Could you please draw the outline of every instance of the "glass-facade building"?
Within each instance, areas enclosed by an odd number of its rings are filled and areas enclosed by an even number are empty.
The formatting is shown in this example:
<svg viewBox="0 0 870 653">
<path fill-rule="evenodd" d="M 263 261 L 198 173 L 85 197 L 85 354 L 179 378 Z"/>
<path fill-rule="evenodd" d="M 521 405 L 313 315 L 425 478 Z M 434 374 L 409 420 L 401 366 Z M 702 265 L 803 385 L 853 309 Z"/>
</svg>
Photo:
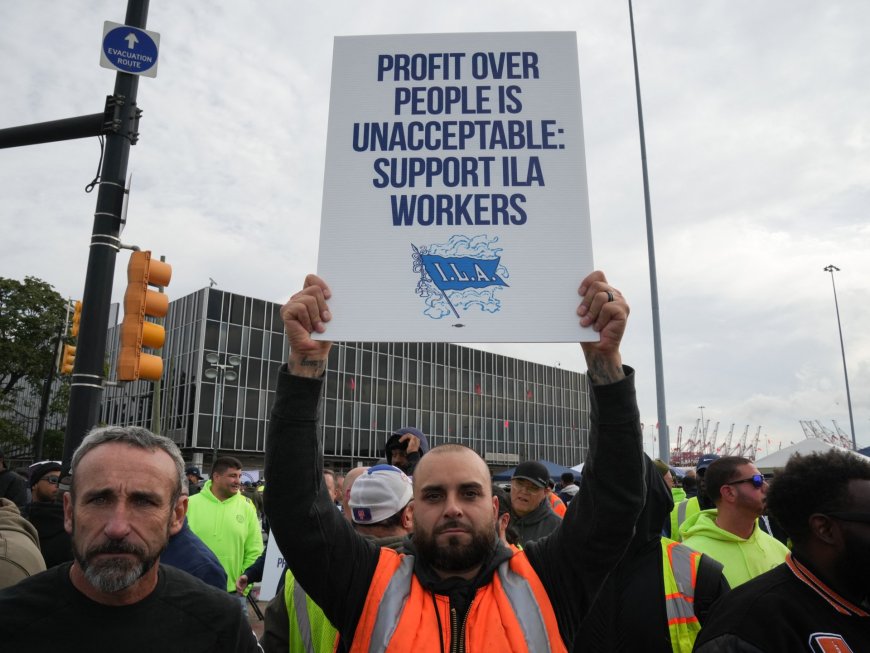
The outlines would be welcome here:
<svg viewBox="0 0 870 653">
<path fill-rule="evenodd" d="M 382 455 L 387 436 L 398 427 L 414 426 L 426 433 L 432 446 L 454 441 L 474 448 L 495 468 L 514 465 L 525 459 L 546 459 L 569 467 L 584 461 L 588 447 L 589 406 L 586 379 L 584 374 L 447 343 L 359 343 L 336 343 L 330 354 L 319 427 L 323 438 L 325 459 L 339 469 L 374 462 Z M 164 373 L 161 383 L 136 382 L 106 388 L 102 417 L 104 423 L 144 425 L 172 438 L 188 457 L 215 449 L 240 457 L 247 464 L 262 462 L 267 428 L 278 371 L 289 355 L 278 304 L 211 288 L 206 288 L 172 302 L 165 322 Z M 119 327 L 112 327 L 109 336 L 109 377 L 114 380 Z"/>
</svg>

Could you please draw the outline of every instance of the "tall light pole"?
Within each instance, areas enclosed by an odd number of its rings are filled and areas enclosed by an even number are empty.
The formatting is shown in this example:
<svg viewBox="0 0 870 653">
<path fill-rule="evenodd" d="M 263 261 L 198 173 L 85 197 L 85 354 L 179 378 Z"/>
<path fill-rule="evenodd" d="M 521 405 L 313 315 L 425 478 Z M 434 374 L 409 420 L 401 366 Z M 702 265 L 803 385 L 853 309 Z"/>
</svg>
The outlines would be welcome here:
<svg viewBox="0 0 870 653">
<path fill-rule="evenodd" d="M 841 270 L 833 265 L 828 265 L 823 270 L 831 274 L 833 293 L 834 291 L 835 307 L 840 341 L 844 372 L 845 383 L 850 422 L 853 449 L 857 450 L 856 436 L 855 432 L 849 385 L 847 370 L 843 336 L 842 331 L 839 312 L 836 289 L 834 279 L 834 272 Z"/>
<path fill-rule="evenodd" d="M 225 363 L 220 363 L 220 356 L 216 353 L 212 352 L 205 355 L 206 361 L 212 365 L 203 372 L 205 377 L 212 380 L 217 379 L 217 388 L 218 392 L 217 401 L 218 408 L 215 417 L 215 424 L 213 436 L 213 455 L 212 464 L 217 459 L 220 442 L 221 425 L 223 416 L 224 394 L 226 381 L 234 381 L 239 377 L 234 368 L 240 365 L 241 360 L 238 356 L 232 355 L 228 356 Z"/>
<path fill-rule="evenodd" d="M 632 1 L 628 0 L 629 10 L 636 93 L 640 140 L 648 248 L 648 252 L 654 344 L 654 352 L 659 433 L 659 458 L 668 463 L 670 459 L 669 432 L 666 414 L 659 309 L 654 242 L 644 129 L 633 16 Z"/>
</svg>

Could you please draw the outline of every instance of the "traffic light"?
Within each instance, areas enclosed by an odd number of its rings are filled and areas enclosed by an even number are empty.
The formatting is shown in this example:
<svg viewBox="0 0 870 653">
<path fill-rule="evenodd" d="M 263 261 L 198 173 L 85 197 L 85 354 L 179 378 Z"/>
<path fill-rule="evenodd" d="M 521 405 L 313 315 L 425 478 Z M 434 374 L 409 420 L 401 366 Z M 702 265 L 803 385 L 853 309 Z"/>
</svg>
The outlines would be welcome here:
<svg viewBox="0 0 870 653">
<path fill-rule="evenodd" d="M 67 375 L 72 374 L 74 365 L 76 351 L 76 347 L 68 344 L 64 344 L 60 362 L 60 373 Z"/>
<path fill-rule="evenodd" d="M 140 251 L 132 253 L 128 267 L 128 283 L 124 299 L 124 309 L 125 313 L 120 332 L 120 348 L 117 368 L 119 381 L 133 381 L 141 379 L 156 381 L 162 377 L 163 362 L 160 356 L 143 353 L 142 348 L 161 349 L 165 340 L 165 331 L 163 327 L 153 322 L 146 321 L 146 317 L 163 318 L 168 310 L 168 297 L 164 294 L 148 288 L 148 285 L 162 287 L 169 285 L 171 277 L 171 265 L 152 259 L 150 251 Z"/>
<path fill-rule="evenodd" d="M 72 318 L 71 331 L 71 335 L 74 339 L 78 336 L 80 324 L 82 309 L 82 301 L 76 301 L 74 311 Z"/>
</svg>

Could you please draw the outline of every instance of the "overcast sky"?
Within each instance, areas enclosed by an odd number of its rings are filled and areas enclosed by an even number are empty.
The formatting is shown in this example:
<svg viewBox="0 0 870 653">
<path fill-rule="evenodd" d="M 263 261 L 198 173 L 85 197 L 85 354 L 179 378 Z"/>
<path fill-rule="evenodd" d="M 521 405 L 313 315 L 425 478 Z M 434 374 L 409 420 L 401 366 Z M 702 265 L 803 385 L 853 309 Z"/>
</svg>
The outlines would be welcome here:
<svg viewBox="0 0 870 653">
<path fill-rule="evenodd" d="M 870 7 L 866 0 L 830 2 L 802 0 L 642 0 L 635 12 L 657 262 L 667 416 L 674 441 L 678 425 L 687 437 L 702 413 L 720 428 L 720 440 L 734 422 L 735 437 L 761 428 L 761 449 L 804 439 L 799 420 L 819 420 L 828 429 L 850 430 L 831 276 L 822 269 L 834 263 L 858 445 L 870 445 L 870 55 L 865 43 Z M 333 39 L 335 35 L 542 30 L 577 30 L 595 263 L 633 304 L 623 359 L 635 367 L 648 451 L 657 417 L 647 240 L 627 2 L 616 0 L 541 2 L 443 0 L 439 3 L 230 1 L 190 2 L 152 0 L 147 27 L 162 35 L 158 76 L 140 80 L 141 140 L 130 152 L 133 188 L 124 240 L 165 255 L 174 269 L 169 295 L 177 298 L 207 285 L 211 276 L 226 290 L 282 302 L 316 266 Z M 103 21 L 124 22 L 124 0 L 0 2 L 0 128 L 101 112 L 115 74 L 98 66 Z M 96 195 L 83 192 L 98 170 L 99 146 L 94 138 L 0 151 L 0 277 L 38 276 L 75 299 L 82 294 Z M 535 361 L 582 370 L 578 345 L 516 345 L 491 348 Z M 125 254 L 117 266 L 113 299 L 123 296 Z"/>
</svg>

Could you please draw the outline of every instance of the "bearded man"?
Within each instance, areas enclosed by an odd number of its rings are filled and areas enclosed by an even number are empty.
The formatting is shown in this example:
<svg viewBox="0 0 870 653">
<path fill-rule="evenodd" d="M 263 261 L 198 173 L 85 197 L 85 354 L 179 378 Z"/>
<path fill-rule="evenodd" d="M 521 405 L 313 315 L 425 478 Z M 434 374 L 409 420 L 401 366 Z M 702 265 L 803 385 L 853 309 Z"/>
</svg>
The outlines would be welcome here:
<svg viewBox="0 0 870 653">
<path fill-rule="evenodd" d="M 72 490 L 64 496 L 64 527 L 71 534 L 74 559 L 0 592 L 0 631 L 7 650 L 53 650 L 60 638 L 75 650 L 107 651 L 122 648 L 127 652 L 164 650 L 207 651 L 258 651 L 257 641 L 233 598 L 172 567 L 159 565 L 159 558 L 170 536 L 182 529 L 188 498 L 181 493 L 185 467 L 179 450 L 171 440 L 139 427 L 109 427 L 92 430 L 72 456 Z"/>
<path fill-rule="evenodd" d="M 640 428 L 632 370 L 622 365 L 619 348 L 630 308 L 601 272 L 592 273 L 580 285 L 579 323 L 600 333 L 600 342 L 582 342 L 589 372 L 592 404 L 589 453 L 579 494 L 572 503 L 559 530 L 518 552 L 502 544 L 497 535 L 498 499 L 493 496 L 488 466 L 472 449 L 452 443 L 430 449 L 414 470 L 412 503 L 414 534 L 404 553 L 377 547 L 354 532 L 333 507 L 322 479 L 322 451 L 317 427 L 318 403 L 331 342 L 311 339 L 312 332 L 323 333 L 331 316 L 327 304 L 331 292 L 323 279 L 309 274 L 304 287 L 281 309 L 291 350 L 287 367 L 280 372 L 267 442 L 265 503 L 274 536 L 294 575 L 340 633 L 342 645 L 351 651 L 414 651 L 418 653 L 452 650 L 566 651 L 602 584 L 627 547 L 644 500 L 643 464 Z M 607 471 L 620 468 L 619 476 Z"/>
</svg>

